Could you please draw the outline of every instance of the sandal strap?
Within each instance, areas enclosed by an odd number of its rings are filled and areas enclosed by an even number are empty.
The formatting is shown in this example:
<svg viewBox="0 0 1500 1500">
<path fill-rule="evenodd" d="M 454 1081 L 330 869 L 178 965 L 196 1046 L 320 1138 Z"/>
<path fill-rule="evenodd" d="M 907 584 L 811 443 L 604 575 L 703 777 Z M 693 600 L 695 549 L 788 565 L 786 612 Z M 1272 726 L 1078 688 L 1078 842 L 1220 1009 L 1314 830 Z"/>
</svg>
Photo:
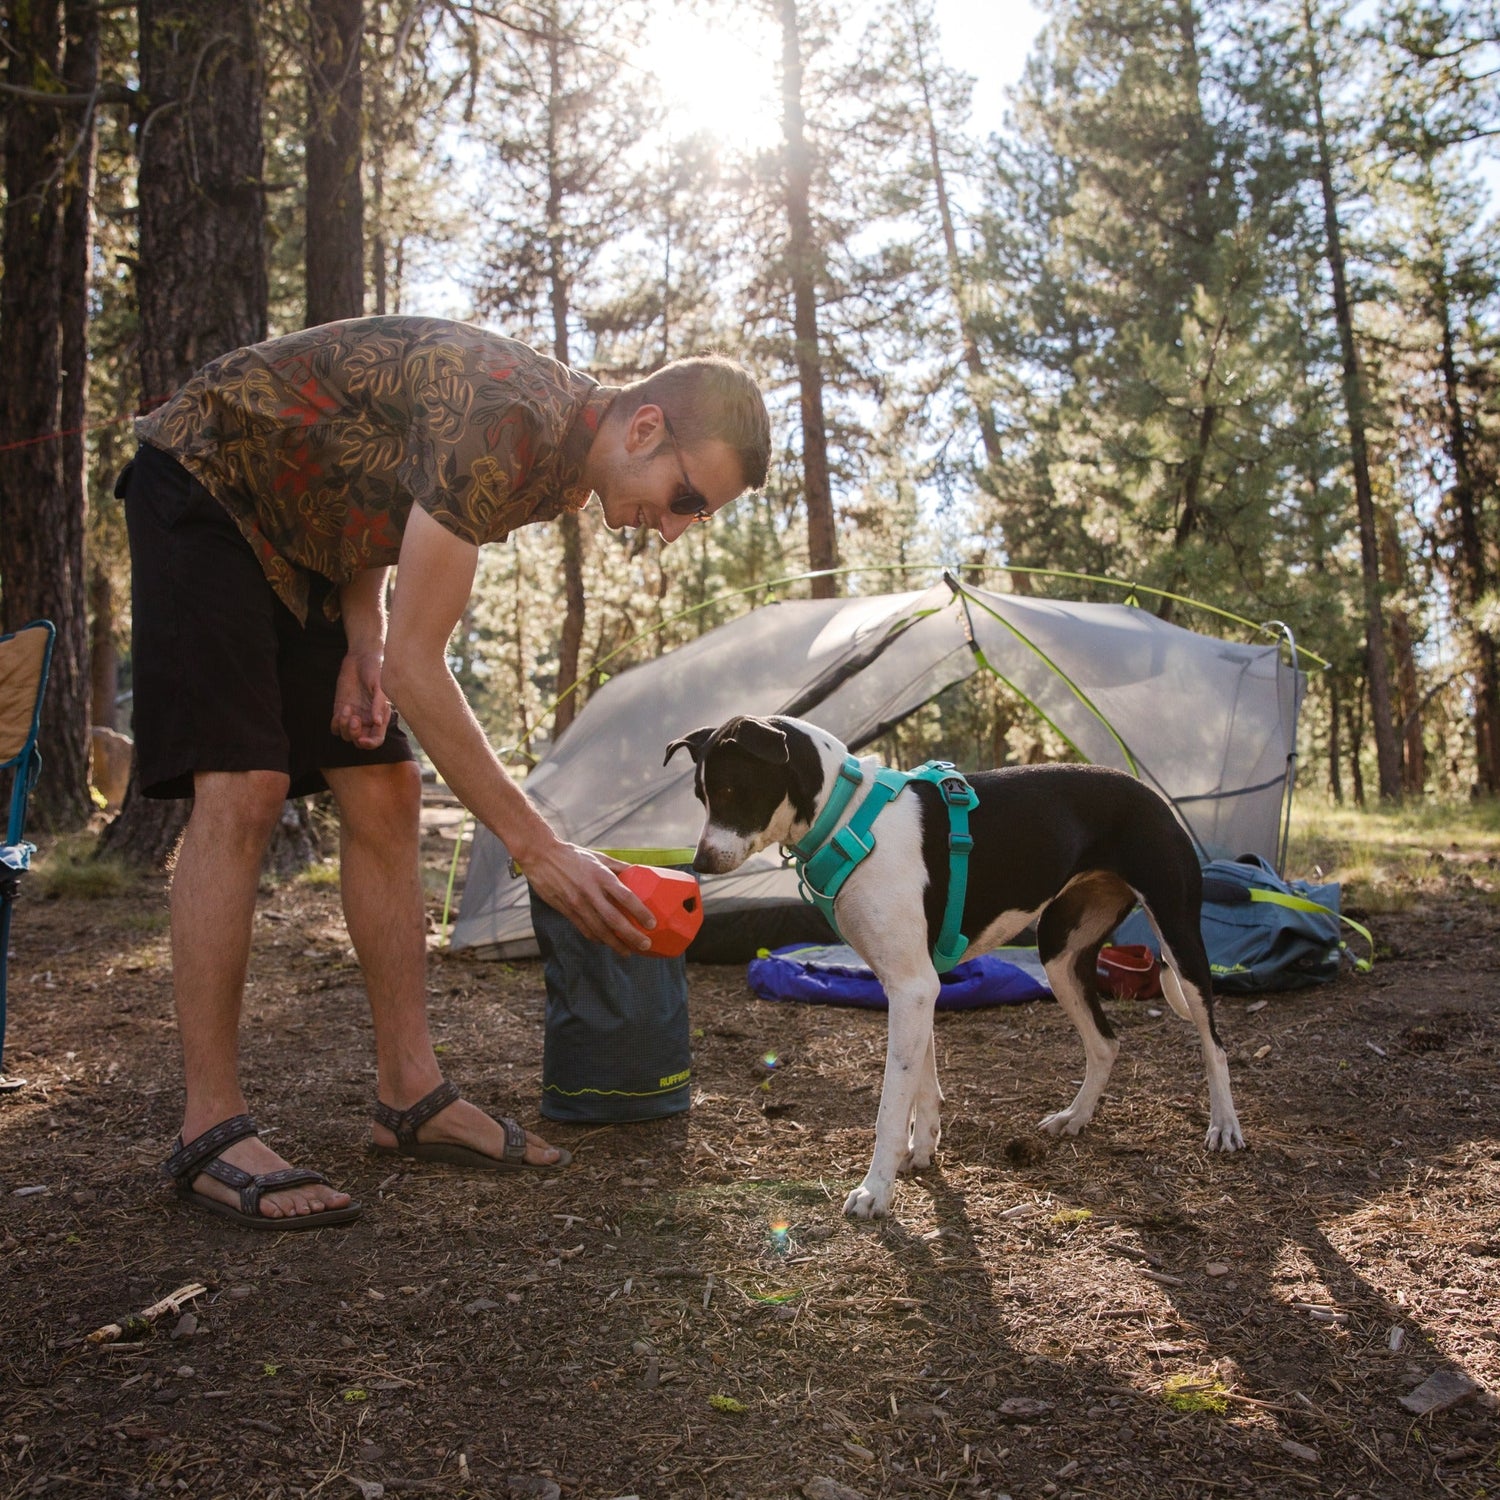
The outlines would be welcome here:
<svg viewBox="0 0 1500 1500">
<path fill-rule="evenodd" d="M 196 1176 L 206 1162 L 212 1162 L 226 1149 L 241 1140 L 258 1135 L 258 1127 L 251 1116 L 242 1114 L 224 1120 L 185 1145 L 180 1135 L 176 1139 L 176 1149 L 162 1165 L 163 1172 L 176 1181 L 186 1183 Z"/>
<path fill-rule="evenodd" d="M 503 1128 L 505 1136 L 505 1144 L 501 1158 L 508 1161 L 525 1161 L 527 1140 L 525 1128 L 512 1118 L 501 1118 L 498 1122 Z"/>
<path fill-rule="evenodd" d="M 405 1110 L 398 1110 L 377 1099 L 372 1114 L 377 1122 L 393 1132 L 400 1147 L 411 1148 L 417 1144 L 417 1130 L 439 1112 L 461 1098 L 459 1086 L 446 1079 L 429 1094 Z M 507 1132 L 507 1146 L 509 1146 L 509 1132 Z"/>
<path fill-rule="evenodd" d="M 319 1172 L 301 1168 L 289 1167 L 253 1176 L 249 1182 L 240 1187 L 240 1203 L 242 1211 L 247 1214 L 258 1214 L 261 1197 L 266 1193 L 306 1185 L 331 1185 L 328 1178 Z M 226 1163 L 215 1163 L 213 1165 L 230 1165 Z"/>
<path fill-rule="evenodd" d="M 264 1194 L 302 1185 L 332 1185 L 322 1173 L 305 1168 L 287 1167 L 255 1175 L 234 1164 L 216 1158 L 202 1167 L 201 1172 L 238 1191 L 242 1211 L 253 1214 L 258 1211 L 259 1201 Z"/>
</svg>

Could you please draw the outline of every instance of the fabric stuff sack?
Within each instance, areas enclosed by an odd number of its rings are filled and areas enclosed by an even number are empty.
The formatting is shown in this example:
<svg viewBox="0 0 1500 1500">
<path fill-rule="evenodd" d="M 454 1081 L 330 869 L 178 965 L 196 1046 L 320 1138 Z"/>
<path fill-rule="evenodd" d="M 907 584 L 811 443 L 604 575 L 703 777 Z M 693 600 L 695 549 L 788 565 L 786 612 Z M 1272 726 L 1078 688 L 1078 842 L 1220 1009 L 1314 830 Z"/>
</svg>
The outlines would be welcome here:
<svg viewBox="0 0 1500 1500">
<path fill-rule="evenodd" d="M 691 1054 L 685 959 L 641 955 L 623 956 L 587 938 L 572 922 L 531 891 L 532 920 L 543 960 L 546 1001 L 541 1102 L 541 1115 L 558 1121 L 627 1122 L 653 1119 L 687 1110 L 690 1104 Z"/>
<path fill-rule="evenodd" d="M 1368 930 L 1340 913 L 1340 886 L 1283 880 L 1269 863 L 1255 854 L 1210 862 L 1203 866 L 1203 904 L 1201 926 L 1216 992 L 1224 994 L 1296 989 L 1336 979 L 1346 961 L 1361 972 L 1370 969 L 1370 959 L 1357 956 L 1341 938 L 1345 925 L 1359 934 L 1373 955 L 1373 940 Z M 1138 910 L 1116 929 L 1113 942 L 1145 944 L 1158 954 L 1161 946 L 1144 912 Z"/>
</svg>

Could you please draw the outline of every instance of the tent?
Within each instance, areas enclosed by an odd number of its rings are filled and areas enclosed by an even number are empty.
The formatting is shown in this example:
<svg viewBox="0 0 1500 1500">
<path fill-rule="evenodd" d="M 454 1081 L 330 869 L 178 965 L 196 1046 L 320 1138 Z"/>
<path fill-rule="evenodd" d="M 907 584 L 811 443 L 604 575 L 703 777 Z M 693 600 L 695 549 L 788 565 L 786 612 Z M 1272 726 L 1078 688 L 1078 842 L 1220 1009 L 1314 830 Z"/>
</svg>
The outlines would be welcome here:
<svg viewBox="0 0 1500 1500">
<path fill-rule="evenodd" d="M 525 791 L 554 828 L 573 842 L 660 864 L 690 859 L 703 820 L 688 756 L 661 764 L 671 738 L 738 713 L 785 714 L 818 723 L 859 751 L 951 685 L 987 669 L 1011 686 L 1086 760 L 1132 772 L 1168 797 L 1205 859 L 1256 853 L 1279 865 L 1295 760 L 1295 727 L 1306 679 L 1279 639 L 1244 645 L 1181 628 L 1131 604 L 1080 603 L 983 591 L 945 575 L 942 583 L 914 592 L 769 604 L 608 681 L 526 778 Z M 511 875 L 508 851 L 488 830 L 478 829 L 452 946 L 507 957 L 535 954 L 526 882 Z M 795 878 L 776 850 L 765 850 L 734 872 L 704 880 L 705 915 L 797 902 Z"/>
</svg>

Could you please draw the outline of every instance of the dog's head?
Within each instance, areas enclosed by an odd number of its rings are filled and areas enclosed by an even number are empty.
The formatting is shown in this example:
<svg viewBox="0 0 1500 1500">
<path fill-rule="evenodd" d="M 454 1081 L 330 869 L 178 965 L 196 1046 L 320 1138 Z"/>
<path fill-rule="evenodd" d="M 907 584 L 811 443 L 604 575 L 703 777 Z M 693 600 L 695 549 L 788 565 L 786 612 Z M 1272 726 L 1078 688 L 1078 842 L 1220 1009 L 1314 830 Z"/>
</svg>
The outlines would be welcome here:
<svg viewBox="0 0 1500 1500">
<path fill-rule="evenodd" d="M 825 786 L 843 760 L 843 747 L 829 734 L 797 719 L 737 716 L 716 727 L 699 728 L 673 741 L 667 748 L 664 764 L 678 749 L 686 747 L 695 763 L 695 792 L 708 814 L 692 865 L 699 873 L 723 873 L 737 868 L 746 858 L 769 845 L 792 842 L 810 826 L 823 799 Z"/>
</svg>

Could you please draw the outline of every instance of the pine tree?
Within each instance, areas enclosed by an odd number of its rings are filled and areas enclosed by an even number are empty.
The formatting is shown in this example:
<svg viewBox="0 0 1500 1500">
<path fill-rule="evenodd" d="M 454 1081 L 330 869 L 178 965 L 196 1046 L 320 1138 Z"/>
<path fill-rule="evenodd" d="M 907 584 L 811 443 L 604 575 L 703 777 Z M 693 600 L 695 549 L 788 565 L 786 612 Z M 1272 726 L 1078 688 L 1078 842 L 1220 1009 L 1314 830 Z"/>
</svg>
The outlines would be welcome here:
<svg viewBox="0 0 1500 1500">
<path fill-rule="evenodd" d="M 149 109 L 138 136 L 140 371 L 147 403 L 166 398 L 201 365 L 220 354 L 267 336 L 267 284 L 261 122 L 264 85 L 254 7 L 242 0 L 228 6 L 211 0 L 138 0 L 140 84 Z M 101 851 L 115 852 L 140 865 L 159 867 L 169 859 L 187 819 L 189 803 L 143 799 L 133 776 L 123 808 L 101 839 Z"/>
<path fill-rule="evenodd" d="M 39 827 L 76 828 L 91 812 L 87 775 L 89 693 L 82 418 L 86 400 L 86 295 L 99 37 L 98 16 L 89 4 L 36 0 L 4 9 L 8 102 L 5 141 L 4 279 L 0 286 L 0 629 L 11 630 L 40 617 L 57 626 L 49 685 L 42 709 L 40 748 L 48 769 L 31 800 L 32 816 Z"/>
<path fill-rule="evenodd" d="M 484 268 L 474 294 L 480 312 L 505 318 L 508 330 L 521 337 L 536 336 L 561 363 L 575 361 L 574 342 L 598 254 L 620 230 L 627 206 L 640 187 L 627 165 L 627 150 L 643 129 L 638 98 L 627 108 L 625 94 L 639 89 L 619 57 L 632 37 L 630 15 L 592 0 L 544 0 L 527 23 L 501 29 L 499 52 L 486 77 L 489 148 L 497 170 L 487 185 L 483 238 Z M 558 669 L 560 700 L 554 718 L 554 735 L 564 732 L 581 706 L 578 683 L 586 629 L 585 540 L 581 517 L 570 513 L 559 517 L 565 605 Z"/>
</svg>

